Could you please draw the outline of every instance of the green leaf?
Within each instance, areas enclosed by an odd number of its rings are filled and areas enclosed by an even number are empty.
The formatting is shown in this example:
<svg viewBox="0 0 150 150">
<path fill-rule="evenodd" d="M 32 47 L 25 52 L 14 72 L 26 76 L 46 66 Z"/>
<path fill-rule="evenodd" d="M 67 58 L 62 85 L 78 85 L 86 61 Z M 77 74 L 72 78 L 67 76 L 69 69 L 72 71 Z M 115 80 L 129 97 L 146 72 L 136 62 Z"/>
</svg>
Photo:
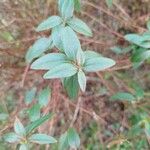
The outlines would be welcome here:
<svg viewBox="0 0 150 150">
<path fill-rule="evenodd" d="M 77 74 L 68 78 L 65 78 L 64 81 L 64 86 L 68 94 L 71 99 L 76 99 L 78 95 L 79 90 L 79 86 Z"/>
<path fill-rule="evenodd" d="M 48 144 L 55 143 L 58 141 L 56 139 L 52 137 L 45 134 L 34 134 L 29 137 L 30 142 L 41 144 Z"/>
<path fill-rule="evenodd" d="M 125 54 L 131 51 L 133 46 L 132 44 L 131 46 L 125 47 L 127 48 L 122 48 L 117 46 L 110 48 L 114 53 L 119 54 Z"/>
<path fill-rule="evenodd" d="M 16 118 L 14 124 L 14 130 L 16 133 L 17 134 L 21 136 L 25 136 L 26 134 L 26 133 L 25 129 L 23 125 L 18 118 Z"/>
<path fill-rule="evenodd" d="M 85 61 L 85 55 L 83 51 L 82 50 L 78 50 L 77 55 L 77 61 L 78 65 L 83 65 Z"/>
<path fill-rule="evenodd" d="M 60 25 L 61 26 L 55 26 L 57 27 L 53 28 L 52 33 L 52 37 L 53 43 L 59 50 L 63 52 L 64 51 L 63 48 L 63 44 L 61 38 L 61 31 L 64 27 Z"/>
<path fill-rule="evenodd" d="M 8 119 L 9 115 L 10 114 L 4 113 L 0 113 L 0 121 L 4 121 Z"/>
<path fill-rule="evenodd" d="M 32 63 L 31 68 L 37 70 L 48 70 L 57 66 L 61 64 L 69 62 L 68 61 L 68 60 L 66 56 L 66 55 L 58 53 L 49 53 L 51 54 L 46 54 L 46 55 L 41 57 Z"/>
<path fill-rule="evenodd" d="M 133 87 L 135 90 L 135 94 L 134 94 L 138 99 L 142 99 L 144 96 L 144 91 L 141 86 L 135 83 L 134 82 Z"/>
<path fill-rule="evenodd" d="M 64 0 L 58 0 L 58 7 L 60 12 L 61 12 L 62 6 L 64 2 Z"/>
<path fill-rule="evenodd" d="M 29 150 L 29 146 L 26 144 L 21 144 L 19 150 Z"/>
<path fill-rule="evenodd" d="M 144 48 L 148 48 L 146 49 L 150 48 L 150 41 L 146 41 L 142 42 L 138 45 Z M 149 39 L 150 39 L 150 38 L 149 37 Z"/>
<path fill-rule="evenodd" d="M 83 92 L 85 92 L 86 88 L 86 78 L 85 73 L 81 70 L 79 70 L 78 75 L 78 80 L 80 87 Z"/>
<path fill-rule="evenodd" d="M 150 50 L 146 50 L 148 51 L 143 52 L 140 57 L 141 57 L 142 61 L 144 61 L 150 58 Z"/>
<path fill-rule="evenodd" d="M 25 129 L 26 129 L 26 133 L 28 134 L 32 132 L 34 129 L 38 128 L 38 127 L 49 119 L 52 118 L 53 115 L 51 114 L 49 114 L 41 117 L 37 120 L 28 125 Z"/>
<path fill-rule="evenodd" d="M 74 6 L 76 11 L 80 12 L 81 10 L 81 1 L 79 0 L 74 0 Z"/>
<path fill-rule="evenodd" d="M 39 31 L 37 32 L 47 30 L 52 28 L 56 26 L 61 24 L 63 22 L 61 18 L 62 17 L 56 16 L 53 16 L 49 17 L 49 18 L 45 20 L 40 24 L 39 25 L 36 29 L 36 31 Z"/>
<path fill-rule="evenodd" d="M 27 105 L 31 103 L 34 99 L 36 94 L 36 88 L 35 87 L 31 89 L 27 91 L 26 90 L 25 97 L 25 102 Z"/>
<path fill-rule="evenodd" d="M 150 122 L 146 119 L 142 121 L 144 122 L 145 133 L 147 136 L 149 140 L 150 137 Z"/>
<path fill-rule="evenodd" d="M 111 49 L 114 53 L 118 54 L 122 54 L 123 52 L 122 48 L 117 46 L 113 47 Z"/>
<path fill-rule="evenodd" d="M 97 58 L 92 57 L 87 59 L 86 60 L 84 65 L 84 69 L 86 72 L 90 72 L 101 71 L 111 67 L 115 65 L 115 61 L 109 58 L 101 57 L 95 57 Z"/>
<path fill-rule="evenodd" d="M 48 103 L 50 99 L 51 95 L 51 89 L 48 87 L 46 88 L 41 91 L 40 92 L 38 96 L 38 103 L 39 103 L 41 107 L 47 106 Z"/>
<path fill-rule="evenodd" d="M 150 18 L 147 23 L 147 28 L 150 32 Z"/>
<path fill-rule="evenodd" d="M 3 137 L 6 142 L 12 143 L 16 143 L 20 141 L 21 140 L 19 135 L 15 134 L 17 133 L 12 132 L 12 133 L 5 134 Z"/>
<path fill-rule="evenodd" d="M 68 0 L 70 1 L 66 0 L 59 0 L 59 10 L 61 14 L 61 16 L 62 16 L 64 20 L 66 20 L 72 17 L 73 16 L 74 8 L 74 0 Z"/>
<path fill-rule="evenodd" d="M 26 61 L 29 63 L 31 63 L 33 59 L 34 59 L 40 56 L 50 48 L 51 48 L 52 44 L 52 39 L 51 38 L 47 38 L 43 37 L 41 38 L 34 42 L 36 43 L 32 44 L 34 45 L 32 46 L 28 49 L 28 51 L 26 55 Z"/>
<path fill-rule="evenodd" d="M 129 101 L 130 102 L 135 100 L 135 98 L 132 94 L 124 92 L 119 92 L 115 94 L 111 97 L 111 100 L 122 100 Z"/>
<path fill-rule="evenodd" d="M 93 57 L 95 58 L 99 57 L 98 58 L 102 56 L 98 53 L 94 51 L 87 50 L 87 51 L 84 52 L 84 53 L 86 60 L 87 61 Z"/>
<path fill-rule="evenodd" d="M 36 104 L 32 106 L 29 110 L 29 115 L 30 121 L 33 121 L 31 122 L 35 121 L 40 118 L 40 105 L 38 104 Z"/>
<path fill-rule="evenodd" d="M 137 49 L 137 46 L 134 50 L 133 48 L 131 60 L 133 62 L 141 62 L 142 61 L 141 56 L 141 54 L 147 49 L 139 47 Z"/>
<path fill-rule="evenodd" d="M 73 60 L 76 60 L 77 53 L 80 48 L 81 50 L 80 41 L 79 42 L 78 38 L 74 31 L 69 27 L 64 27 L 66 28 L 62 29 L 61 37 L 63 44 L 64 50 L 66 54 L 68 57 L 69 58 Z"/>
<path fill-rule="evenodd" d="M 57 149 L 62 150 L 66 150 L 69 146 L 68 141 L 67 132 L 66 132 L 60 136 L 59 143 L 59 148 Z"/>
<path fill-rule="evenodd" d="M 80 138 L 78 134 L 74 128 L 70 128 L 67 133 L 68 141 L 69 144 L 71 148 L 79 148 L 80 144 Z"/>
<path fill-rule="evenodd" d="M 125 39 L 130 42 L 136 44 L 140 44 L 141 42 L 141 36 L 136 34 L 127 34 L 126 36 L 125 34 Z"/>
<path fill-rule="evenodd" d="M 71 19 L 67 22 L 70 27 L 77 32 L 90 37 L 92 36 L 92 32 L 90 28 L 88 27 L 86 23 L 81 20 L 77 18 L 73 18 Z"/>
<path fill-rule="evenodd" d="M 64 63 L 62 64 L 57 66 L 53 68 L 49 71 L 43 76 L 45 80 L 46 79 L 61 78 L 69 77 L 72 76 L 77 73 L 77 68 L 72 64 L 68 63 Z"/>
<path fill-rule="evenodd" d="M 113 5 L 113 0 L 105 0 L 108 7 L 111 8 Z"/>
</svg>

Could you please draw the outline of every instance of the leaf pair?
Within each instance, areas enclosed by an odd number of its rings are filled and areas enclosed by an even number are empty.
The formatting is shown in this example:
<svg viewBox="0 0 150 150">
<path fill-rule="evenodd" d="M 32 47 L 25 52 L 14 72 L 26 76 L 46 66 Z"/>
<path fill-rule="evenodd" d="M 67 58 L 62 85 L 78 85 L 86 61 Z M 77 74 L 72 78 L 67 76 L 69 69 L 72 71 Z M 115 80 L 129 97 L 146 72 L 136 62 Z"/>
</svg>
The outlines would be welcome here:
<svg viewBox="0 0 150 150">
<path fill-rule="evenodd" d="M 77 66 L 71 61 L 69 61 L 69 58 L 63 54 L 56 53 L 50 54 L 48 54 L 40 58 L 34 62 L 31 66 L 32 69 L 38 69 L 45 70 L 49 70 L 43 77 L 46 79 L 60 78 L 64 78 L 73 76 L 76 74 L 77 74 L 80 87 L 83 90 L 81 91 L 85 91 L 86 85 L 86 79 L 84 71 L 85 72 L 91 72 L 100 71 L 108 68 L 114 65 L 115 63 L 113 60 L 108 58 L 102 57 L 98 54 L 94 52 L 90 51 L 87 51 L 79 54 L 77 61 L 81 66 Z M 67 51 L 69 55 L 71 52 L 70 50 L 70 53 Z M 73 55 L 72 55 L 72 56 L 76 57 Z M 69 50 L 70 46 L 68 49 Z M 73 53 L 74 55 L 74 52 Z M 81 68 L 78 68 L 79 67 Z"/>
<path fill-rule="evenodd" d="M 32 103 L 34 99 L 37 99 L 37 100 L 38 103 L 34 104 L 29 110 L 28 108 L 28 113 L 30 121 L 34 121 L 40 118 L 41 114 L 41 108 L 46 107 L 50 99 L 51 93 L 51 89 L 48 87 L 45 88 L 40 91 L 39 92 L 37 96 L 37 98 L 36 97 L 36 88 L 33 88 L 27 91 L 25 95 L 25 103 L 28 105 Z"/>
<path fill-rule="evenodd" d="M 23 126 L 23 125 L 17 117 L 14 123 L 14 131 L 16 132 L 9 133 L 4 135 L 3 137 L 6 142 L 13 143 L 19 143 L 20 145 L 20 146 L 19 150 L 28 150 L 28 145 L 31 141 L 32 143 L 45 144 L 49 144 L 58 142 L 56 140 L 56 139 L 50 136 L 43 134 L 34 134 L 28 137 L 29 133 L 30 133 L 51 117 L 50 113 L 49 115 L 44 116 L 30 124 L 26 127 Z"/>
<path fill-rule="evenodd" d="M 23 125 L 18 118 L 16 118 L 14 124 L 14 130 L 15 132 L 8 133 L 3 136 L 3 137 L 6 142 L 13 143 L 19 143 L 24 139 L 25 140 L 26 135 L 27 135 L 25 127 Z"/>
<path fill-rule="evenodd" d="M 52 16 L 42 22 L 36 29 L 37 32 L 42 31 L 52 29 L 52 37 L 46 38 L 41 38 L 34 43 L 32 47 L 30 47 L 26 55 L 26 59 L 28 63 L 32 62 L 32 60 L 40 56 L 49 49 L 53 47 L 53 44 L 60 50 L 62 51 L 65 50 L 68 57 L 74 57 L 68 54 L 70 50 L 70 48 L 68 51 L 67 44 L 63 44 L 65 43 L 69 43 L 70 41 L 67 40 L 70 40 L 73 36 L 73 39 L 76 41 L 71 40 L 74 44 L 70 43 L 71 46 L 72 44 L 72 51 L 77 51 L 77 49 L 74 49 L 78 45 L 80 45 L 80 43 L 77 37 L 73 31 L 72 32 L 71 28 L 76 31 L 87 36 L 92 36 L 92 33 L 89 27 L 81 20 L 73 17 L 74 8 L 74 4 L 75 6 L 79 6 L 80 3 L 79 0 L 59 0 L 59 8 L 61 15 L 61 17 L 57 16 Z M 67 35 L 66 33 L 69 29 L 69 33 Z M 77 45 L 74 48 L 73 47 L 73 45 Z M 67 27 L 64 26 L 67 25 Z M 70 28 L 68 27 L 69 25 L 70 27 Z M 75 57 L 75 52 L 74 55 Z"/>
<path fill-rule="evenodd" d="M 75 36 L 76 36 L 71 29 L 71 28 L 80 33 L 88 36 L 92 36 L 92 33 L 90 29 L 84 22 L 79 19 L 75 18 L 71 18 L 73 19 L 69 20 L 68 25 L 72 28 L 66 27 L 64 27 L 60 24 L 64 23 L 62 21 L 58 21 L 58 16 L 56 17 L 53 16 L 44 21 L 38 26 L 36 30 L 39 31 L 41 31 L 53 28 L 52 33 L 52 37 L 47 38 L 43 37 L 39 39 L 34 43 L 32 47 L 30 47 L 26 55 L 26 59 L 28 63 L 32 62 L 32 60 L 40 56 L 49 49 L 50 49 L 53 47 L 53 43 L 59 50 L 63 51 L 64 49 L 68 50 L 66 48 L 66 44 L 64 44 L 62 43 L 66 43 L 65 39 L 66 40 L 70 40 L 72 36 L 74 40 L 75 39 L 76 39 L 74 42 L 75 45 L 79 45 L 79 40 L 78 42 L 77 37 L 75 38 Z M 67 34 L 65 33 L 69 31 L 70 34 Z M 68 41 L 67 41 L 68 44 L 70 42 Z M 70 35 L 71 37 L 69 37 Z M 65 47 L 63 46 L 65 45 Z"/>
<path fill-rule="evenodd" d="M 131 43 L 136 45 L 134 47 L 133 45 L 132 51 L 132 55 L 131 60 L 134 64 L 134 67 L 138 67 L 139 66 L 146 60 L 150 58 L 150 49 L 149 51 L 150 45 L 150 33 L 148 32 L 143 33 L 142 35 L 134 34 L 127 34 L 125 37 L 125 39 L 129 41 Z"/>
<path fill-rule="evenodd" d="M 77 149 L 80 145 L 80 138 L 78 134 L 74 128 L 70 128 L 69 130 L 68 128 L 68 131 L 61 135 L 59 142 L 59 150 L 66 150 L 69 146 L 74 149 Z"/>
<path fill-rule="evenodd" d="M 144 48 L 148 49 L 149 47 L 150 49 L 150 34 L 148 33 L 146 34 L 141 35 L 135 34 L 127 34 L 125 37 L 125 39 L 132 43 Z"/>
</svg>

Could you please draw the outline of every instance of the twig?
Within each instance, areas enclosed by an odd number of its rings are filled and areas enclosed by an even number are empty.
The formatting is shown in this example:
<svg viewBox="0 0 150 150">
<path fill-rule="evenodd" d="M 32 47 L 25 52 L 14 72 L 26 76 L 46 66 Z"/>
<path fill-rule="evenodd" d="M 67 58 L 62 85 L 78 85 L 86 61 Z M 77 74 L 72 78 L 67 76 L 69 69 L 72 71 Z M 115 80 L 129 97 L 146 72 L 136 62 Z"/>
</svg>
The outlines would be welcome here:
<svg viewBox="0 0 150 150">
<path fill-rule="evenodd" d="M 81 97 L 79 97 L 78 100 L 75 111 L 73 118 L 71 122 L 70 127 L 72 127 L 77 118 L 78 113 L 80 109 L 81 99 Z"/>
<path fill-rule="evenodd" d="M 21 88 L 25 87 L 24 86 L 25 80 L 30 67 L 30 64 L 28 64 L 25 69 L 24 72 L 21 83 Z"/>
<path fill-rule="evenodd" d="M 97 115 L 94 111 L 90 111 L 82 107 L 79 107 L 79 109 L 90 116 L 96 120 L 98 120 L 102 122 L 103 124 L 107 125 L 107 123 L 104 119 Z M 76 104 L 75 104 L 68 99 L 63 95 L 61 93 L 61 97 L 64 98 L 62 99 L 66 101 L 67 100 L 69 104 L 70 105 L 76 108 Z"/>
</svg>

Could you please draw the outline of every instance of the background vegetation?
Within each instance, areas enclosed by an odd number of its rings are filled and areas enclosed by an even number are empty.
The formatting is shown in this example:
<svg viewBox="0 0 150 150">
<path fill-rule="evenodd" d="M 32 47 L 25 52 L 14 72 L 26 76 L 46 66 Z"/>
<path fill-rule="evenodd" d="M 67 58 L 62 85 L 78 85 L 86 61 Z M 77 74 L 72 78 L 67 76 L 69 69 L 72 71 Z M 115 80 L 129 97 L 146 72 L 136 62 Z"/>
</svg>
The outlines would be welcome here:
<svg viewBox="0 0 150 150">
<path fill-rule="evenodd" d="M 38 128 L 38 132 L 48 134 L 54 136 L 58 139 L 69 127 L 71 122 L 79 133 L 81 142 L 79 149 L 96 150 L 103 150 L 107 149 L 116 150 L 149 150 L 150 134 L 150 120 L 149 115 L 150 111 L 149 104 L 150 93 L 149 89 L 150 87 L 149 60 L 142 59 L 135 51 L 143 46 L 125 36 L 130 33 L 142 34 L 145 33 L 149 34 L 150 26 L 148 22 L 150 15 L 150 4 L 149 0 L 114 0 L 112 4 L 111 1 L 87 0 L 82 0 L 82 11 L 75 14 L 87 23 L 93 31 L 93 37 L 89 38 L 79 35 L 82 45 L 84 49 L 94 50 L 102 54 L 115 60 L 117 64 L 113 67 L 103 72 L 92 73 L 88 74 L 86 92 L 80 94 L 77 100 L 70 100 L 66 94 L 66 92 L 62 87 L 60 80 L 44 80 L 42 77 L 43 71 L 38 71 L 30 70 L 25 61 L 25 55 L 28 49 L 39 36 L 48 36 L 49 32 L 36 33 L 35 28 L 40 22 L 49 16 L 57 14 L 57 4 L 55 0 L 0 0 L 0 84 L 0 134 L 1 138 L 0 143 L 0 150 L 15 149 L 17 145 L 10 145 L 4 141 L 2 137 L 4 134 L 12 131 L 16 115 L 25 126 L 31 121 L 33 121 L 41 115 L 36 112 L 38 106 L 34 105 L 39 97 L 39 93 L 46 87 L 46 93 L 49 98 L 49 104 L 41 109 L 41 114 L 46 114 L 53 111 L 55 114 L 51 119 Z M 31 145 L 31 149 L 58 149 L 58 145 L 54 144 L 50 146 Z M 147 41 L 149 41 L 149 36 Z"/>
</svg>

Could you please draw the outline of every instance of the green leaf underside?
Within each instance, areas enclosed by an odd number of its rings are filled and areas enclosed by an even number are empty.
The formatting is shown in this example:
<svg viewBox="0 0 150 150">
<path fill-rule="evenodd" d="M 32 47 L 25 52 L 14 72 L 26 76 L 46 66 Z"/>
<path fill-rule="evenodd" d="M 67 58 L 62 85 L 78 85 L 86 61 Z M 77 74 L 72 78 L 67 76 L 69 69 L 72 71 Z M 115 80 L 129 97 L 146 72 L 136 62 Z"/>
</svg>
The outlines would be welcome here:
<svg viewBox="0 0 150 150">
<path fill-rule="evenodd" d="M 147 28 L 150 32 L 150 18 L 147 23 Z"/>
<path fill-rule="evenodd" d="M 123 53 L 123 49 L 121 47 L 115 46 L 113 47 L 111 47 L 111 49 L 114 53 L 118 54 L 122 54 Z"/>
<path fill-rule="evenodd" d="M 135 91 L 135 93 L 134 93 L 137 98 L 140 99 L 144 97 L 144 91 L 142 87 L 136 83 L 132 83 L 134 84 L 132 85 Z"/>
<path fill-rule="evenodd" d="M 50 48 L 52 44 L 52 42 L 51 38 L 47 38 L 43 37 L 41 38 L 34 42 L 36 43 L 32 44 L 34 45 L 32 46 L 28 49 L 28 51 L 26 55 L 26 60 L 28 63 L 32 62 L 32 60 L 40 56 Z"/>
<path fill-rule="evenodd" d="M 61 14 L 61 11 L 64 0 L 58 0 L 58 8 Z"/>
<path fill-rule="evenodd" d="M 106 0 L 106 3 L 109 8 L 111 8 L 113 5 L 113 0 Z"/>
<path fill-rule="evenodd" d="M 52 33 L 52 37 L 53 43 L 60 51 L 64 51 L 63 48 L 63 44 L 61 38 L 61 31 L 64 27 L 60 25 L 61 26 L 55 26 L 57 27 L 53 28 Z"/>
<path fill-rule="evenodd" d="M 12 143 L 16 143 L 20 141 L 21 139 L 21 137 L 15 133 L 13 132 L 11 133 L 5 134 L 3 137 L 6 142 Z"/>
<path fill-rule="evenodd" d="M 99 57 L 98 58 L 102 56 L 98 53 L 94 51 L 87 50 L 87 51 L 84 52 L 84 53 L 86 60 L 87 61 L 93 57 L 95 58 Z"/>
<path fill-rule="evenodd" d="M 71 77 L 67 78 L 64 79 L 64 86 L 70 98 L 73 99 L 77 98 L 79 90 L 79 86 L 77 74 Z"/>
<path fill-rule="evenodd" d="M 120 100 L 133 101 L 135 100 L 135 98 L 132 94 L 124 92 L 119 92 L 117 93 L 111 97 L 111 100 Z"/>
<path fill-rule="evenodd" d="M 59 140 L 59 148 L 57 149 L 61 150 L 65 150 L 69 147 L 67 135 L 67 132 L 63 133 L 65 134 L 62 134 Z"/>
<path fill-rule="evenodd" d="M 90 72 L 101 71 L 111 67 L 115 65 L 115 61 L 109 58 L 101 57 L 97 58 L 99 57 L 93 58 L 94 57 L 90 58 L 87 60 L 86 61 L 84 65 L 84 69 L 86 72 Z"/>
<path fill-rule="evenodd" d="M 35 121 L 40 118 L 40 105 L 38 104 L 36 104 L 32 106 L 29 110 L 29 117 L 32 122 Z"/>
<path fill-rule="evenodd" d="M 36 94 L 36 88 L 35 87 L 31 89 L 26 92 L 25 97 L 25 102 L 27 105 L 31 103 L 34 99 Z"/>
<path fill-rule="evenodd" d="M 30 136 L 29 139 L 31 142 L 41 144 L 48 144 L 55 143 L 58 141 L 56 139 L 50 136 L 43 134 L 34 134 Z"/>
<path fill-rule="evenodd" d="M 48 103 L 50 99 L 51 93 L 51 91 L 49 87 L 46 88 L 41 91 L 40 92 L 38 96 L 38 101 L 41 107 L 47 106 Z"/>
<path fill-rule="evenodd" d="M 83 51 L 82 50 L 78 50 L 77 55 L 77 63 L 81 65 L 82 66 L 84 64 L 85 60 L 85 56 Z"/>
<path fill-rule="evenodd" d="M 29 146 L 27 144 L 24 144 L 20 145 L 20 146 L 19 150 L 29 150 Z"/>
<path fill-rule="evenodd" d="M 86 23 L 81 20 L 77 18 L 72 18 L 74 19 L 71 19 L 67 22 L 70 27 L 77 32 L 90 37 L 92 36 L 92 32 L 90 28 L 88 27 Z"/>
<path fill-rule="evenodd" d="M 69 77 L 72 76 L 77 73 L 77 68 L 72 64 L 68 63 L 64 63 L 62 64 L 57 66 L 53 68 L 44 75 L 43 77 L 46 79 L 61 78 Z"/>
<path fill-rule="evenodd" d="M 17 134 L 21 136 L 25 136 L 26 134 L 26 133 L 25 129 L 23 125 L 18 118 L 16 118 L 14 124 L 14 130 L 16 133 Z"/>
<path fill-rule="evenodd" d="M 65 20 L 66 20 L 72 17 L 73 16 L 74 8 L 74 0 L 68 0 L 70 1 L 66 0 L 59 0 L 59 8 L 61 15 L 64 19 Z"/>
<path fill-rule="evenodd" d="M 78 148 L 80 145 L 80 140 L 79 136 L 74 128 L 70 128 L 67 133 L 68 141 L 68 142 L 70 146 L 70 147 L 74 148 Z"/>
<path fill-rule="evenodd" d="M 110 48 L 114 53 L 119 54 L 125 54 L 131 51 L 132 50 L 134 45 L 131 45 L 125 48 L 116 46 Z"/>
<path fill-rule="evenodd" d="M 51 54 L 46 54 L 46 55 L 41 57 L 32 63 L 31 68 L 37 70 L 48 70 L 52 68 L 57 66 L 58 65 L 65 63 L 69 62 L 68 61 L 67 57 L 66 56 L 66 55 L 58 53 L 49 53 Z"/>
<path fill-rule="evenodd" d="M 85 92 L 86 86 L 86 78 L 85 73 L 81 70 L 79 70 L 78 75 L 78 80 L 80 87 L 83 92 Z"/>
<path fill-rule="evenodd" d="M 37 32 L 47 30 L 52 28 L 56 26 L 61 24 L 62 22 L 62 21 L 61 17 L 57 16 L 53 16 L 49 17 L 49 18 L 45 20 L 41 23 L 39 25 L 36 29 L 36 31 L 39 31 Z"/>
<path fill-rule="evenodd" d="M 145 130 L 144 128 L 146 136 L 149 138 L 150 136 L 150 122 L 149 121 L 145 119 L 143 122 L 144 122 L 144 124 Z"/>
<path fill-rule="evenodd" d="M 4 121 L 8 119 L 9 115 L 10 114 L 4 113 L 0 113 L 0 121 Z"/>
<path fill-rule="evenodd" d="M 49 114 L 41 117 L 37 120 L 28 125 L 25 129 L 26 129 L 26 133 L 28 134 L 37 128 L 42 124 L 48 120 L 48 119 L 52 118 L 53 115 L 51 114 Z"/>
<path fill-rule="evenodd" d="M 81 49 L 80 43 L 77 36 L 73 30 L 69 27 L 64 27 L 66 28 L 62 29 L 61 37 L 64 49 L 65 52 L 68 57 L 69 58 L 73 60 L 76 60 L 77 53 L 79 49 Z"/>
</svg>

